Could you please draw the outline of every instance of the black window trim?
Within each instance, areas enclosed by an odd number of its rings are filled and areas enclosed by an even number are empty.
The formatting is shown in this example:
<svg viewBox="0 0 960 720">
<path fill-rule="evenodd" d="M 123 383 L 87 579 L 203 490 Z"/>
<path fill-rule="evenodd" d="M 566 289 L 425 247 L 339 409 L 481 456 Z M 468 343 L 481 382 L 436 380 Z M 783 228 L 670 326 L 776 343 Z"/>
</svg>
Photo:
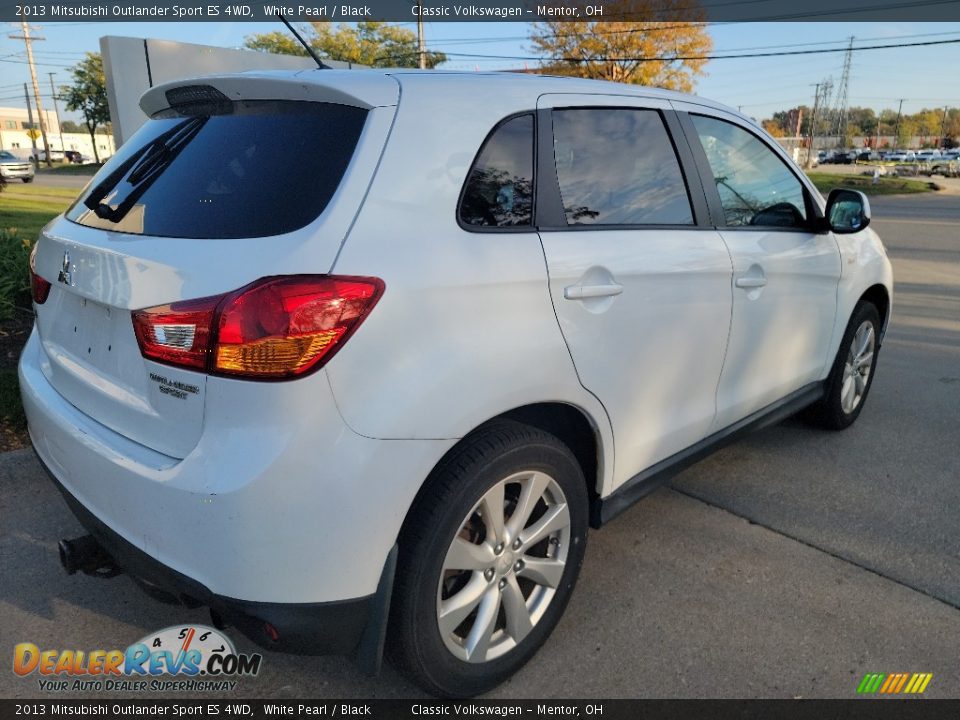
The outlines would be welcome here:
<svg viewBox="0 0 960 720">
<path fill-rule="evenodd" d="M 675 111 L 638 104 L 617 105 L 573 105 L 539 109 L 537 113 L 538 137 L 537 168 L 535 174 L 540 180 L 534 185 L 537 196 L 534 219 L 538 231 L 547 232 L 575 231 L 672 230 L 714 230 L 709 207 L 698 168 Z M 563 209 L 553 149 L 552 111 L 557 110 L 628 110 L 654 112 L 659 114 L 678 162 L 694 221 L 689 224 L 595 224 L 568 225 Z"/>
<path fill-rule="evenodd" d="M 827 232 L 819 206 L 812 198 L 810 187 L 763 137 L 748 126 L 730 119 L 705 112 L 678 111 L 677 116 L 683 132 L 692 151 L 712 218 L 713 227 L 718 230 L 730 230 L 754 232 L 800 232 L 820 234 Z M 718 190 L 713 182 L 713 172 L 691 115 L 697 115 L 722 122 L 726 122 L 750 134 L 765 146 L 797 181 L 803 190 L 807 219 L 804 225 L 795 227 L 735 225 L 728 225 Z"/>
<path fill-rule="evenodd" d="M 455 219 L 460 228 L 471 233 L 533 233 L 537 231 L 538 167 L 538 129 L 537 110 L 529 109 L 507 115 L 497 122 L 486 135 L 469 168 L 460 191 L 455 209 Z M 533 120 L 532 197 L 531 224 L 527 225 L 499 226 L 489 226 L 471 225 L 464 222 L 461 213 L 461 209 L 468 185 L 475 169 L 488 144 L 494 137 L 500 128 L 511 121 L 524 116 L 530 116 Z"/>
</svg>

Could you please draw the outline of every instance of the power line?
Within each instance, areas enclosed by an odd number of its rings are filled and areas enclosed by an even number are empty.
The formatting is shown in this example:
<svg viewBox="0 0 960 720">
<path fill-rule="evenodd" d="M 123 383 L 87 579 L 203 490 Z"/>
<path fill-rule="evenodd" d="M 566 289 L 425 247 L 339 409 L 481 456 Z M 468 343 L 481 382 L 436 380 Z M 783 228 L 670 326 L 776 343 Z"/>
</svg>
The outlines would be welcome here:
<svg viewBox="0 0 960 720">
<path fill-rule="evenodd" d="M 581 63 L 594 62 L 644 62 L 703 61 L 820 54 L 842 52 L 847 52 L 850 48 L 824 48 L 808 50 L 794 50 L 759 53 L 752 53 L 717 55 L 694 55 L 621 57 L 613 56 L 552 58 L 532 56 L 515 56 L 460 53 L 443 53 L 451 57 L 523 61 L 532 61 L 551 60 L 555 62 Z M 960 38 L 955 39 L 878 45 L 869 45 L 852 48 L 853 51 L 876 50 L 928 46 L 934 46 L 960 43 Z M 414 51 L 383 56 L 377 59 L 393 59 L 416 54 Z"/>
<path fill-rule="evenodd" d="M 74 65 L 68 65 L 45 62 L 35 62 L 34 65 L 40 66 L 40 65 L 44 66 L 66 68 L 70 68 Z M 12 63 L 19 64 L 30 64 L 28 60 L 16 60 L 4 58 L 0 58 L 0 62 Z"/>
</svg>

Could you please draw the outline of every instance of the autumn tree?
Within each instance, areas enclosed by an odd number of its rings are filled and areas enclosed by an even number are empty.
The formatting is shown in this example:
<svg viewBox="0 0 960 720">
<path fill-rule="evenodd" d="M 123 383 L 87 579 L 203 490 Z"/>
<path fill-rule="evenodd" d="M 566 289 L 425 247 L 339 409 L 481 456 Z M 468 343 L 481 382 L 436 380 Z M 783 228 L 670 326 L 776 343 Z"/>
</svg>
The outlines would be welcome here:
<svg viewBox="0 0 960 720">
<path fill-rule="evenodd" d="M 96 163 L 99 163 L 95 134 L 98 127 L 109 123 L 110 115 L 102 59 L 99 53 L 87 52 L 85 58 L 72 68 L 73 84 L 61 86 L 59 95 L 65 102 L 67 111 L 79 111 L 90 135 Z"/>
<path fill-rule="evenodd" d="M 761 122 L 763 127 L 772 137 L 784 137 L 786 134 L 785 130 L 780 123 L 773 119 L 766 119 Z"/>
<path fill-rule="evenodd" d="M 553 21 L 532 23 L 531 40 L 535 51 L 544 56 L 543 69 L 549 73 L 646 85 L 689 92 L 693 89 L 696 78 L 703 74 L 712 43 L 701 11 L 687 8 L 688 21 L 649 22 L 641 21 Z M 627 17 L 664 17 L 664 3 L 657 0 L 634 0 L 623 5 Z"/>
<path fill-rule="evenodd" d="M 419 67 L 419 56 L 416 34 L 409 29 L 386 23 L 369 21 L 359 22 L 354 26 L 343 24 L 335 26 L 329 21 L 311 23 L 311 30 L 305 38 L 318 55 L 328 59 L 373 67 Z M 308 56 L 304 47 L 286 32 L 274 32 L 252 35 L 245 38 L 245 47 L 255 50 L 280 54 Z M 442 52 L 426 51 L 425 64 L 429 69 L 447 60 Z"/>
</svg>

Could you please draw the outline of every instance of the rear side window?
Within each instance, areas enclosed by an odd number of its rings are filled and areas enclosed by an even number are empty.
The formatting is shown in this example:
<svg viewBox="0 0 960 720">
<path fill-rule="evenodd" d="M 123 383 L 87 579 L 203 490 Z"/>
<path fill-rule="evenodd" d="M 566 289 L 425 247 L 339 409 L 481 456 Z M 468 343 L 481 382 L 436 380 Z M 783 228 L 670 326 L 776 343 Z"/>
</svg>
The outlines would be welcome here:
<svg viewBox="0 0 960 720">
<path fill-rule="evenodd" d="M 660 114 L 654 110 L 586 108 L 553 111 L 554 152 L 560 191 L 567 225 L 640 225 L 653 224 L 684 225 L 693 224 L 693 214 L 682 172 L 672 144 Z"/>
<path fill-rule="evenodd" d="M 533 209 L 534 119 L 530 114 L 513 117 L 499 125 L 488 138 L 472 168 L 464 188 L 459 211 L 460 220 L 465 225 L 479 227 L 518 227 L 531 226 Z"/>
<path fill-rule="evenodd" d="M 68 211 L 67 218 L 77 223 L 122 232 L 181 238 L 231 238 L 272 236 L 294 231 L 312 222 L 323 212 L 339 185 L 353 155 L 368 111 L 346 105 L 280 101 L 246 101 L 207 106 L 205 113 L 184 115 L 168 110 L 148 121 L 99 171 L 84 194 Z"/>
</svg>

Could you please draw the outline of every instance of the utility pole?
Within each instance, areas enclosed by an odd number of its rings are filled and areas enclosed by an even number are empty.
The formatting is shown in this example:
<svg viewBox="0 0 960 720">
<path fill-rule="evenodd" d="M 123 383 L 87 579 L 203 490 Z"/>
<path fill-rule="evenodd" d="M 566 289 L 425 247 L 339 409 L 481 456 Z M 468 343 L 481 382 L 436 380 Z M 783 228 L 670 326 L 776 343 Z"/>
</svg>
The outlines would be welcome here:
<svg viewBox="0 0 960 720">
<path fill-rule="evenodd" d="M 944 147 L 945 133 L 945 129 L 947 118 L 949 106 L 945 106 L 944 108 L 941 126 L 939 142 L 940 147 Z"/>
<path fill-rule="evenodd" d="M 814 153 L 814 142 L 816 130 L 816 125 L 818 108 L 820 96 L 820 89 L 821 83 L 815 83 L 815 98 L 814 105 L 810 121 L 809 140 L 808 153 L 805 167 L 808 169 L 812 168 Z"/>
<path fill-rule="evenodd" d="M 32 105 L 29 94 L 27 83 L 24 83 L 24 92 L 28 116 L 28 122 L 31 131 L 30 136 L 32 144 L 32 156 L 35 167 L 38 167 L 39 163 L 37 156 L 37 147 L 35 135 L 33 131 L 33 118 Z"/>
<path fill-rule="evenodd" d="M 423 5 L 418 3 L 417 34 L 419 65 L 419 69 L 426 69 L 426 51 L 424 31 L 424 25 L 422 17 L 422 11 Z"/>
<path fill-rule="evenodd" d="M 62 130 L 62 126 L 60 118 L 54 81 L 53 78 L 55 74 L 53 71 L 48 73 L 50 79 L 51 89 L 55 112 L 61 145 L 61 152 L 64 152 L 64 158 L 66 158 L 65 151 L 65 147 Z"/>
<path fill-rule="evenodd" d="M 44 149 L 46 155 L 45 162 L 48 167 L 52 166 L 46 128 L 46 124 L 40 94 L 39 86 L 33 54 L 32 45 L 32 40 L 44 40 L 41 37 L 31 38 L 29 25 L 25 19 L 21 23 L 23 35 L 19 36 L 10 35 L 10 39 L 23 39 L 25 43 L 28 61 L 36 103 L 38 114 L 40 131 L 42 136 Z"/>
<path fill-rule="evenodd" d="M 902 110 L 902 105 L 905 99 L 899 99 L 899 104 L 896 122 L 895 129 L 894 137 L 899 149 L 899 132 Z"/>
</svg>

